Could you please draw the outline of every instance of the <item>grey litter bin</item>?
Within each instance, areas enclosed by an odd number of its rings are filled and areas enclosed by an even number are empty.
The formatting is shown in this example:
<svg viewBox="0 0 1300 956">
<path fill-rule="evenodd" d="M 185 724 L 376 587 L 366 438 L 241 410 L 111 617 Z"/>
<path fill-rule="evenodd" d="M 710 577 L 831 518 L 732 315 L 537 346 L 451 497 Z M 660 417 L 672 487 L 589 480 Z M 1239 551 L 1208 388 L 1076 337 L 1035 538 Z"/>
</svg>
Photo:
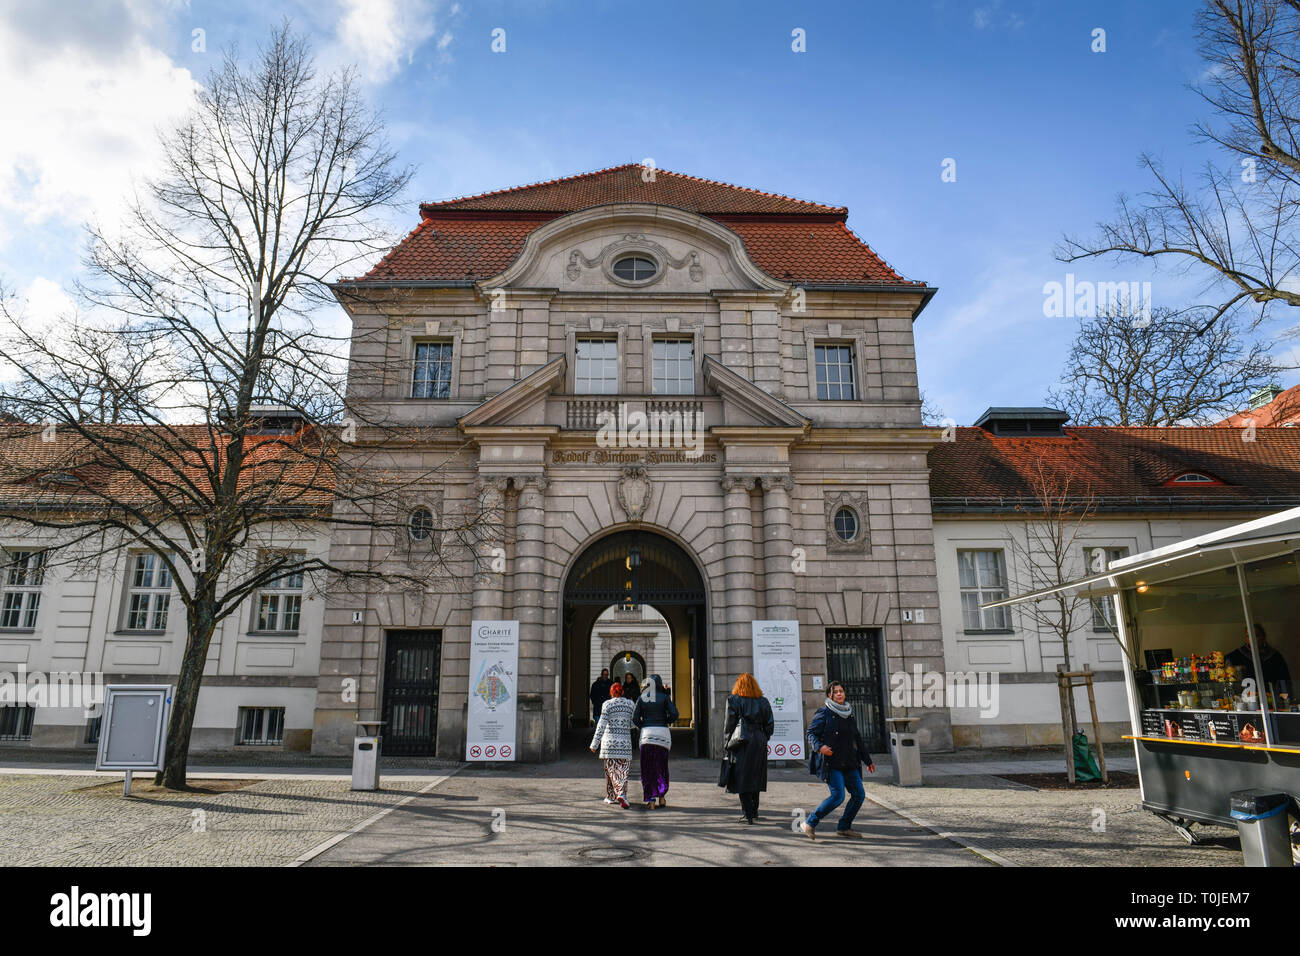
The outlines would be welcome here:
<svg viewBox="0 0 1300 956">
<path fill-rule="evenodd" d="M 358 733 L 354 740 L 351 789 L 355 791 L 371 791 L 379 789 L 379 761 L 381 738 L 378 734 L 379 729 L 383 722 L 369 722 L 357 721 Z"/>
<path fill-rule="evenodd" d="M 887 718 L 886 723 L 890 725 L 890 741 L 894 783 L 899 786 L 921 786 L 923 782 L 922 777 L 920 750 L 916 734 L 911 728 L 918 718 Z"/>
<path fill-rule="evenodd" d="M 1236 822 L 1240 836 L 1245 867 L 1280 866 L 1289 867 L 1293 865 L 1287 812 L 1290 802 L 1289 794 L 1252 789 L 1230 793 L 1230 815 Z"/>
</svg>

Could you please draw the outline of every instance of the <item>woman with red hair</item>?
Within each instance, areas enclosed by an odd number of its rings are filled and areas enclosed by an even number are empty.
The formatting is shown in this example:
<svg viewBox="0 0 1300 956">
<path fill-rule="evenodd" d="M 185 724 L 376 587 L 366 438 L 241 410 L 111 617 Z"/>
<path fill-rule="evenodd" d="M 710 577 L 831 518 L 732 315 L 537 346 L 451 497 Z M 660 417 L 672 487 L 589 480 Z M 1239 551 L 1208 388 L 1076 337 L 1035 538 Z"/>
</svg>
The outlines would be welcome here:
<svg viewBox="0 0 1300 956">
<path fill-rule="evenodd" d="M 603 704 L 598 722 L 589 749 L 603 759 L 606 784 L 605 804 L 617 803 L 624 809 L 630 808 L 625 797 L 633 750 L 631 736 L 632 716 L 635 704 L 623 696 L 622 684 L 615 682 L 610 687 L 611 698 Z"/>
<path fill-rule="evenodd" d="M 770 702 L 764 696 L 752 673 L 746 672 L 739 676 L 727 701 L 727 714 L 723 737 L 726 755 L 719 785 L 739 795 L 743 814 L 740 822 L 750 825 L 754 824 L 758 816 L 760 793 L 766 790 L 767 774 L 767 743 L 774 731 L 774 717 Z"/>
</svg>

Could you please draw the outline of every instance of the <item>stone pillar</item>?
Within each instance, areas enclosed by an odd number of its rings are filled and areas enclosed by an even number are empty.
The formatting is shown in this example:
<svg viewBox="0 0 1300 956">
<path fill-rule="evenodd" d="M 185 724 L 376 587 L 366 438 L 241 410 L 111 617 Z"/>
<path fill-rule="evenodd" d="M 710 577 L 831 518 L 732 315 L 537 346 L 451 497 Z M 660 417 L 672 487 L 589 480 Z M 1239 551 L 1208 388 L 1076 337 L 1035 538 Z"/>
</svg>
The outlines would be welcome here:
<svg viewBox="0 0 1300 956">
<path fill-rule="evenodd" d="M 742 662 L 751 658 L 750 623 L 755 616 L 753 535 L 750 493 L 756 482 L 754 476 L 730 475 L 723 476 L 722 485 L 725 493 L 724 512 L 724 537 L 726 548 L 724 564 L 727 593 L 726 621 L 727 661 L 725 669 L 713 665 L 719 684 L 715 689 L 720 694 L 724 689 L 721 685 L 728 676 L 733 677 L 750 666 Z"/>
<path fill-rule="evenodd" d="M 478 493 L 482 533 L 473 584 L 473 620 L 498 620 L 503 615 L 504 575 L 501 570 L 494 570 L 494 564 L 500 568 L 504 546 L 504 495 L 509 483 L 509 478 L 492 476 L 478 479 L 476 489 Z"/>
<path fill-rule="evenodd" d="M 548 482 L 543 474 L 529 474 L 512 478 L 518 493 L 513 578 L 514 589 L 513 604 L 520 627 L 517 724 L 519 760 L 531 762 L 549 759 L 556 755 L 549 752 L 546 714 L 553 709 L 546 706 L 547 695 L 553 693 L 553 686 L 546 686 L 543 644 L 543 622 L 544 492 Z"/>
<path fill-rule="evenodd" d="M 793 620 L 797 618 L 795 598 L 795 577 L 792 564 L 793 545 L 789 494 L 793 487 L 791 475 L 766 476 L 761 479 L 764 495 L 763 530 L 764 552 L 764 577 L 766 592 L 766 616 L 772 620 Z"/>
</svg>

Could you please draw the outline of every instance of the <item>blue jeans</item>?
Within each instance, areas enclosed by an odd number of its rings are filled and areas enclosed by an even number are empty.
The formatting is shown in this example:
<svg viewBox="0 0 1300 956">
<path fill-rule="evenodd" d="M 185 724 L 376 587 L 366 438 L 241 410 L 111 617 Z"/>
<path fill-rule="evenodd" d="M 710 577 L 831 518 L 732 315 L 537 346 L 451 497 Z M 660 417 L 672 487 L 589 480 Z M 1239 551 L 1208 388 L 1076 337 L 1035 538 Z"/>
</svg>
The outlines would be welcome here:
<svg viewBox="0 0 1300 956">
<path fill-rule="evenodd" d="M 827 782 L 831 793 L 806 820 L 809 826 L 816 827 L 818 822 L 843 803 L 846 788 L 851 796 L 836 829 L 842 831 L 850 829 L 854 819 L 865 799 L 860 767 L 849 770 L 829 770 Z"/>
</svg>

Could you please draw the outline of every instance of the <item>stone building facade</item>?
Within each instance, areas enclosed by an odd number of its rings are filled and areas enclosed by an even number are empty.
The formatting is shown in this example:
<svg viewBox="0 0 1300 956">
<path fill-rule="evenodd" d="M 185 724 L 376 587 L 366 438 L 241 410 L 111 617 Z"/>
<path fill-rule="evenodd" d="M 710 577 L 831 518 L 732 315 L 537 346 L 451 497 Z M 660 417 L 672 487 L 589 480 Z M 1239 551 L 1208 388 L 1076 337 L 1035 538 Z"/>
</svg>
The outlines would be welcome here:
<svg viewBox="0 0 1300 956">
<path fill-rule="evenodd" d="M 940 434 L 922 427 L 911 326 L 935 290 L 897 275 L 845 226 L 848 211 L 634 165 L 422 207 L 419 226 L 368 274 L 335 287 L 354 324 L 348 388 L 365 421 L 352 448 L 413 481 L 412 529 L 432 520 L 433 534 L 383 542 L 342 528 L 332 538 L 333 562 L 411 562 L 465 516 L 491 515 L 472 575 L 422 594 L 380 590 L 331 595 L 326 610 L 312 749 L 323 754 L 348 750 L 357 717 L 389 717 L 415 729 L 411 752 L 464 753 L 471 619 L 520 621 L 518 741 L 520 760 L 554 760 L 567 730 L 586 725 L 591 626 L 607 607 L 633 598 L 661 612 L 673 630 L 677 700 L 691 703 L 698 753 L 717 753 L 726 696 L 738 673 L 752 669 L 751 622 L 756 619 L 799 620 L 805 712 L 819 705 L 823 678 L 852 676 L 882 722 L 888 673 L 915 666 L 944 671 L 926 455 Z M 613 443 L 600 430 L 602 411 L 632 422 L 639 411 L 659 422 L 703 423 L 700 433 L 673 431 L 665 447 L 643 447 L 636 427 Z M 947 710 L 921 711 L 922 742 L 933 749 L 952 746 Z M 359 681 L 355 703 L 342 693 L 350 677 Z"/>
</svg>

